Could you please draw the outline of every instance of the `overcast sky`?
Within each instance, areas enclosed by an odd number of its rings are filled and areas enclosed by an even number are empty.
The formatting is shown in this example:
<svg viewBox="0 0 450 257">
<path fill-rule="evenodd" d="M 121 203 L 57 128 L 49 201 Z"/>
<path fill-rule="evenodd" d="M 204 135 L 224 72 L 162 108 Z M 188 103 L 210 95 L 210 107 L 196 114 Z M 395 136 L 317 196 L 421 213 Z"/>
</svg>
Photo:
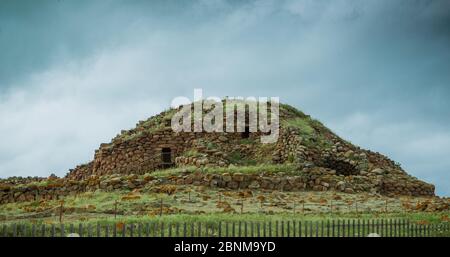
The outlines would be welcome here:
<svg viewBox="0 0 450 257">
<path fill-rule="evenodd" d="M 203 88 L 205 96 L 279 96 L 281 101 L 292 105 L 320 120 L 340 136 L 360 146 L 388 155 L 412 175 L 435 184 L 438 195 L 450 195 L 450 50 L 450 1 L 377 0 L 369 1 L 209 1 L 66 1 L 10 1 L 0 0 L 0 177 L 56 174 L 62 176 L 75 165 L 90 161 L 100 143 L 107 142 L 123 129 L 131 129 L 137 122 L 168 108 L 172 99 L 177 96 L 193 97 L 193 88 Z"/>
</svg>

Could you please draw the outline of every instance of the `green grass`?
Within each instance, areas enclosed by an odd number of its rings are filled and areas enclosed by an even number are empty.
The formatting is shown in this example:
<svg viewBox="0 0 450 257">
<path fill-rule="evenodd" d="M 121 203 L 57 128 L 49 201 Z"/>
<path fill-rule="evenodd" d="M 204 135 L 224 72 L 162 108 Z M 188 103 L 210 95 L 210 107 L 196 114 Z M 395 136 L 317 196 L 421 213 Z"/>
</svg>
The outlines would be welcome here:
<svg viewBox="0 0 450 257">
<path fill-rule="evenodd" d="M 200 157 L 203 155 L 194 149 L 190 149 L 192 150 L 189 150 L 183 153 L 183 156 L 186 157 Z"/>
<path fill-rule="evenodd" d="M 293 119 L 289 119 L 282 122 L 285 126 L 295 128 L 297 128 L 301 134 L 301 135 L 305 135 L 309 136 L 313 135 L 315 131 L 313 127 L 312 127 L 307 119 L 301 118 L 297 118 Z"/>
<path fill-rule="evenodd" d="M 149 174 L 156 177 L 162 177 L 179 174 L 184 171 L 193 172 L 199 170 L 205 173 L 217 174 L 228 173 L 233 173 L 256 174 L 261 172 L 265 172 L 269 174 L 273 174 L 281 172 L 288 174 L 297 174 L 300 172 L 296 171 L 296 166 L 293 164 L 259 164 L 261 165 L 241 166 L 217 167 L 198 168 L 194 166 L 189 166 L 181 168 L 175 168 L 155 171 Z"/>
<path fill-rule="evenodd" d="M 254 145 L 256 143 L 255 140 L 254 140 L 250 138 L 244 138 L 240 140 L 240 144 L 249 144 Z"/>
</svg>

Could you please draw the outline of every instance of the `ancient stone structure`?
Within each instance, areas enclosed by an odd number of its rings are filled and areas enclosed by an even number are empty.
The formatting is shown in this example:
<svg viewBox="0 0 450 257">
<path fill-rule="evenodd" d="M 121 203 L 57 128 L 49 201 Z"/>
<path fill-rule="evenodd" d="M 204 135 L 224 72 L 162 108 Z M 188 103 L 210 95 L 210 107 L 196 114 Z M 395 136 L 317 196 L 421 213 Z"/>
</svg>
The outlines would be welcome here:
<svg viewBox="0 0 450 257">
<path fill-rule="evenodd" d="M 169 182 L 175 184 L 197 184 L 234 189 L 242 188 L 292 191 L 301 190 L 337 190 L 349 193 L 360 192 L 369 192 L 390 195 L 411 195 L 434 196 L 434 186 L 419 180 L 409 175 L 396 163 L 381 154 L 362 149 L 338 137 L 319 122 L 288 105 L 280 105 L 280 137 L 276 143 L 264 144 L 260 142 L 261 133 L 235 133 L 173 132 L 170 126 L 170 120 L 176 109 L 169 110 L 137 124 L 136 128 L 121 133 L 109 143 L 103 144 L 95 152 L 93 161 L 70 170 L 66 177 L 44 186 L 16 187 L 14 183 L 0 182 L 0 203 L 35 198 L 40 196 L 49 198 L 94 189 L 110 190 L 145 186 L 153 180 L 138 179 L 134 176 L 150 174 L 154 171 L 174 167 L 197 167 L 198 171 L 191 174 L 181 174 Z M 201 169 L 218 167 L 225 168 L 231 166 L 250 166 L 260 164 L 261 172 L 257 174 L 203 174 Z M 292 165 L 292 171 L 288 174 L 265 174 L 264 164 L 277 165 Z M 132 176 L 132 179 L 117 179 Z M 114 185 L 112 181 L 119 181 Z"/>
</svg>

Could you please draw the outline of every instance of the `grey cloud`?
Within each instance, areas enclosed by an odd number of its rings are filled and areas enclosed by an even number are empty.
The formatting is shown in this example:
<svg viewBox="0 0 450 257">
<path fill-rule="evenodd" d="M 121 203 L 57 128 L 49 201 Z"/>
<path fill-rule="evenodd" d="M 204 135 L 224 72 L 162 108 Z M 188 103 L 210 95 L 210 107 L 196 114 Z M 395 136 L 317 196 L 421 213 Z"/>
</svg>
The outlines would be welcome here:
<svg viewBox="0 0 450 257">
<path fill-rule="evenodd" d="M 446 171 L 450 163 L 444 158 L 450 154 L 448 144 L 450 80 L 448 69 L 450 65 L 450 4 L 445 1 L 312 1 L 299 1 L 78 1 L 47 1 L 39 5 L 34 2 L 1 1 L 0 6 L 0 48 L 2 52 L 0 63 L 0 138 L 0 176 L 56 173 L 61 175 L 78 163 L 88 161 L 99 143 L 107 141 L 122 129 L 132 127 L 137 120 L 143 119 L 168 107 L 172 98 L 179 95 L 192 97 L 194 87 L 202 87 L 206 95 L 227 96 L 280 96 L 282 101 L 300 108 L 322 121 L 343 137 L 372 150 L 383 152 L 402 164 L 410 173 L 436 184 L 438 193 L 450 195 L 450 177 Z"/>
</svg>

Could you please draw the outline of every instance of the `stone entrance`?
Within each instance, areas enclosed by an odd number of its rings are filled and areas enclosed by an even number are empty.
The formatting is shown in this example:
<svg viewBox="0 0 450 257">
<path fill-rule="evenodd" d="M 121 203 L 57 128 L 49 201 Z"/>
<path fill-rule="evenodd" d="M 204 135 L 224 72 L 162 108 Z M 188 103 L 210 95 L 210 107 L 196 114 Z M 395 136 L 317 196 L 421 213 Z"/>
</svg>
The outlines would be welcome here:
<svg viewBox="0 0 450 257">
<path fill-rule="evenodd" d="M 331 158 L 327 158 L 326 160 L 325 158 L 324 164 L 323 166 L 327 168 L 333 169 L 335 170 L 337 175 L 342 175 L 346 176 L 353 175 L 357 175 L 359 174 L 359 170 L 355 166 L 350 163 L 343 160 L 335 159 Z"/>
</svg>

